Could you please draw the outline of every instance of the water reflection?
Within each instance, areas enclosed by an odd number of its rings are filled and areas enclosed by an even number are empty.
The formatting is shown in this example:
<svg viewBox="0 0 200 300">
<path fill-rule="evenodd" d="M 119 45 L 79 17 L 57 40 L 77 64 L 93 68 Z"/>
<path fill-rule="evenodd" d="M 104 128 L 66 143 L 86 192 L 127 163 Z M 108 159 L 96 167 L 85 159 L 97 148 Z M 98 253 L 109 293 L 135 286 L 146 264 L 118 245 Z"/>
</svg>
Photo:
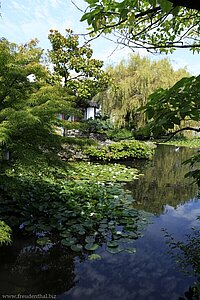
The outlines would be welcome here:
<svg viewBox="0 0 200 300">
<path fill-rule="evenodd" d="M 137 250 L 136 255 L 121 254 L 112 256 L 107 253 L 101 253 L 103 260 L 96 262 L 85 262 L 76 264 L 76 278 L 78 282 L 76 286 L 66 293 L 61 295 L 59 299 L 66 300 L 99 300 L 103 299 L 110 300 L 114 299 L 119 300 L 130 300 L 134 299 L 141 300 L 174 300 L 179 299 L 180 296 L 184 297 L 184 292 L 188 290 L 190 285 L 192 285 L 195 279 L 194 277 L 187 277 L 181 272 L 179 267 L 168 252 L 168 247 L 166 244 L 166 239 L 161 228 L 166 228 L 178 239 L 185 240 L 185 233 L 190 231 L 191 225 L 197 225 L 196 215 L 194 215 L 193 210 L 200 206 L 200 200 L 196 198 L 189 202 L 189 204 L 184 204 L 175 209 L 170 209 L 158 217 L 154 218 L 153 222 L 144 233 L 144 237 L 135 241 L 135 246 Z M 182 214 L 183 210 L 188 213 Z M 180 217 L 177 219 L 177 214 Z"/>
<path fill-rule="evenodd" d="M 196 153 L 197 149 L 191 149 L 184 147 L 178 147 L 160 145 L 156 151 L 154 160 L 140 167 L 145 175 L 137 181 L 132 182 L 127 185 L 132 192 L 133 198 L 137 200 L 135 207 L 159 215 L 165 210 L 165 204 L 174 207 L 189 200 L 197 194 L 198 190 L 197 185 L 192 184 L 193 180 L 188 178 L 184 178 L 185 174 L 189 171 L 189 166 L 182 163 Z"/>
<path fill-rule="evenodd" d="M 62 248 L 54 247 L 48 250 L 37 246 L 34 241 L 29 239 L 25 243 L 24 239 L 16 238 L 15 237 L 14 242 L 11 246 L 2 246 L 0 253 L 0 294 L 22 294 L 26 295 L 31 294 L 50 294 L 55 295 L 59 292 L 63 292 L 73 287 L 75 283 L 74 264 L 74 255 L 71 253 L 67 253 Z"/>
</svg>

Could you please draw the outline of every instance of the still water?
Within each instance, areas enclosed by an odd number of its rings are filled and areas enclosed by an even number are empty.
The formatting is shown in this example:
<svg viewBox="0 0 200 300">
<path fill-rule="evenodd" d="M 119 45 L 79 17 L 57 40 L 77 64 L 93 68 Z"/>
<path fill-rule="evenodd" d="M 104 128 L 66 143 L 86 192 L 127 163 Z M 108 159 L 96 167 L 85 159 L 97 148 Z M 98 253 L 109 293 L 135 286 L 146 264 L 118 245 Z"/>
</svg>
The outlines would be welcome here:
<svg viewBox="0 0 200 300">
<path fill-rule="evenodd" d="M 102 260 L 96 261 L 87 261 L 82 257 L 78 257 L 61 249 L 53 248 L 43 252 L 30 240 L 26 240 L 16 237 L 12 246 L 2 248 L 0 254 L 0 294 L 40 294 L 57 295 L 57 299 L 70 300 L 76 299 L 81 300 L 166 300 L 187 299 L 185 293 L 194 283 L 195 279 L 192 275 L 192 267 L 188 266 L 189 275 L 182 272 L 180 265 L 176 263 L 176 256 L 173 255 L 167 242 L 166 232 L 178 240 L 187 241 L 187 234 L 193 233 L 192 228 L 199 228 L 199 222 L 196 217 L 200 215 L 200 200 L 197 195 L 198 191 L 197 186 L 183 176 L 189 168 L 181 163 L 192 155 L 195 150 L 168 146 L 158 146 L 153 161 L 140 163 L 139 167 L 144 175 L 138 180 L 128 184 L 127 188 L 131 191 L 135 200 L 135 207 L 152 213 L 151 223 L 146 226 L 142 237 L 134 241 L 134 246 L 137 250 L 135 254 L 124 253 L 114 254 L 106 252 L 101 249 L 97 252 L 102 255 Z M 179 250 L 175 249 L 174 254 Z"/>
</svg>

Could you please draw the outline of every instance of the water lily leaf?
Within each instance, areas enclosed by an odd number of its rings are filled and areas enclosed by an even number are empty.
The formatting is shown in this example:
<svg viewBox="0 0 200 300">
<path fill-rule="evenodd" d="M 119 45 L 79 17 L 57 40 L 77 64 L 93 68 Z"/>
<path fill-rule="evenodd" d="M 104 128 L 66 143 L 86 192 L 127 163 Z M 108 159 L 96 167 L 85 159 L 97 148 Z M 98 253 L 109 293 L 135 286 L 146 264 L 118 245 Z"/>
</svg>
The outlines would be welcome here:
<svg viewBox="0 0 200 300">
<path fill-rule="evenodd" d="M 87 236 L 85 239 L 86 243 L 91 244 L 93 244 L 95 240 L 95 237 L 93 236 Z"/>
<path fill-rule="evenodd" d="M 61 244 L 65 246 L 70 246 L 75 244 L 76 243 L 76 239 L 75 238 L 71 238 L 69 239 L 65 239 L 61 240 Z"/>
<path fill-rule="evenodd" d="M 98 244 L 86 244 L 85 247 L 86 250 L 92 251 L 96 250 L 99 246 Z"/>
<path fill-rule="evenodd" d="M 130 254 L 135 253 L 136 253 L 136 248 L 126 248 L 124 251 L 128 253 L 132 253 Z"/>
<path fill-rule="evenodd" d="M 92 254 L 88 256 L 88 259 L 92 261 L 95 260 L 100 260 L 101 258 L 102 257 L 98 254 Z"/>
<path fill-rule="evenodd" d="M 101 227 L 97 230 L 102 234 L 104 231 L 105 233 L 105 229 L 107 228 L 101 228 Z"/>
<path fill-rule="evenodd" d="M 37 242 L 36 240 L 37 244 L 38 244 L 42 246 L 47 244 L 51 243 L 51 240 L 47 237 L 43 237 L 38 239 L 37 238 Z"/>
<path fill-rule="evenodd" d="M 84 232 L 86 231 L 82 230 L 78 232 L 80 235 L 84 235 L 86 233 Z"/>
<path fill-rule="evenodd" d="M 108 220 L 107 219 L 103 219 L 99 222 L 102 224 L 107 224 L 108 222 Z"/>
<path fill-rule="evenodd" d="M 59 234 L 61 235 L 59 236 L 69 238 L 71 236 L 69 232 L 63 232 Z"/>
<path fill-rule="evenodd" d="M 119 246 L 119 244 L 115 241 L 109 241 L 108 243 L 107 241 L 107 246 L 110 248 L 115 248 Z"/>
<path fill-rule="evenodd" d="M 82 250 L 83 246 L 80 244 L 74 244 L 76 245 L 71 245 L 71 247 L 70 247 L 72 251 L 74 251 L 78 252 Z"/>
<path fill-rule="evenodd" d="M 118 246 L 119 247 L 113 248 L 107 247 L 107 251 L 110 253 L 115 254 L 119 253 L 123 251 L 123 249 Z"/>
<path fill-rule="evenodd" d="M 103 224 L 100 224 L 100 228 L 107 228 L 108 226 L 107 222 L 105 225 L 105 223 L 101 223 Z"/>
</svg>

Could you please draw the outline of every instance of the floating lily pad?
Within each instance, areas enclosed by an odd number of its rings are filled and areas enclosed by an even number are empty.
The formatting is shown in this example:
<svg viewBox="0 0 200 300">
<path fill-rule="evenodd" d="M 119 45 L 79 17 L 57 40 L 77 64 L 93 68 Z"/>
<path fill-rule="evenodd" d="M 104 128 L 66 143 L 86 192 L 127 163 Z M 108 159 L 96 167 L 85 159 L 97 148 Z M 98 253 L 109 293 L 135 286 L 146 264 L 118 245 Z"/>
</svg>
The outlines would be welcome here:
<svg viewBox="0 0 200 300">
<path fill-rule="evenodd" d="M 86 250 L 92 251 L 96 250 L 99 246 L 98 244 L 86 244 L 85 247 Z"/>
<path fill-rule="evenodd" d="M 109 241 L 108 243 L 107 241 L 107 246 L 110 248 L 115 248 L 119 246 L 119 244 L 115 241 Z"/>
<path fill-rule="evenodd" d="M 133 254 L 134 253 L 136 253 L 136 248 L 127 248 L 123 250 L 125 251 L 125 252 Z"/>
<path fill-rule="evenodd" d="M 92 254 L 88 256 L 88 259 L 92 261 L 95 260 L 100 260 L 101 258 L 102 257 L 98 254 Z"/>
<path fill-rule="evenodd" d="M 87 236 L 85 239 L 86 243 L 91 244 L 93 244 L 95 240 L 95 237 L 93 236 Z"/>
<path fill-rule="evenodd" d="M 119 247 L 112 248 L 114 247 L 110 248 L 112 247 L 107 247 L 107 251 L 110 253 L 115 254 L 122 252 L 124 250 L 122 248 L 118 246 Z"/>
<path fill-rule="evenodd" d="M 80 244 L 74 244 L 76 245 L 71 245 L 71 250 L 74 251 L 78 252 L 82 250 L 83 246 Z"/>
<path fill-rule="evenodd" d="M 61 240 L 61 244 L 65 246 L 71 246 L 75 244 L 76 243 L 76 239 L 75 238 L 71 238 L 69 239 L 65 239 Z"/>
<path fill-rule="evenodd" d="M 43 237 L 36 240 L 38 241 L 35 242 L 38 242 L 36 243 L 42 246 L 47 245 L 45 244 L 50 244 L 51 242 L 51 240 L 47 237 Z"/>
</svg>

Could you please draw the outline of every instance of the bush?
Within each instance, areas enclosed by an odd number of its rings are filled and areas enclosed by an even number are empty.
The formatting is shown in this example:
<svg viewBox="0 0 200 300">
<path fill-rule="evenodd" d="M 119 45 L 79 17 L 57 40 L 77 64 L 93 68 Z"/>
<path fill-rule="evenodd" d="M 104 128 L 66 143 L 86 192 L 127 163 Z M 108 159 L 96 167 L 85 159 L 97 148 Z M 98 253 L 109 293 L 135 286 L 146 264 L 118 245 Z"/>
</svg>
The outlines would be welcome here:
<svg viewBox="0 0 200 300">
<path fill-rule="evenodd" d="M 5 244 L 7 244 L 11 242 L 11 229 L 5 222 L 0 220 L 0 245 Z"/>
<path fill-rule="evenodd" d="M 107 130 L 111 130 L 112 128 L 112 126 L 109 120 L 94 119 L 90 118 L 84 122 L 84 126 L 82 131 L 85 133 L 105 133 Z"/>
<path fill-rule="evenodd" d="M 117 142 L 118 141 L 122 140 L 129 139 L 133 138 L 133 134 L 132 131 L 128 130 L 124 128 L 122 129 L 117 129 L 111 130 L 106 132 L 108 138 L 112 140 Z"/>
<path fill-rule="evenodd" d="M 129 160 L 134 158 L 145 159 L 151 159 L 154 151 L 153 148 L 145 143 L 134 140 L 130 141 L 124 141 L 113 143 L 109 145 L 98 148 L 93 146 L 86 149 L 84 152 L 87 155 L 93 160 L 113 161 L 120 160 Z"/>
</svg>

